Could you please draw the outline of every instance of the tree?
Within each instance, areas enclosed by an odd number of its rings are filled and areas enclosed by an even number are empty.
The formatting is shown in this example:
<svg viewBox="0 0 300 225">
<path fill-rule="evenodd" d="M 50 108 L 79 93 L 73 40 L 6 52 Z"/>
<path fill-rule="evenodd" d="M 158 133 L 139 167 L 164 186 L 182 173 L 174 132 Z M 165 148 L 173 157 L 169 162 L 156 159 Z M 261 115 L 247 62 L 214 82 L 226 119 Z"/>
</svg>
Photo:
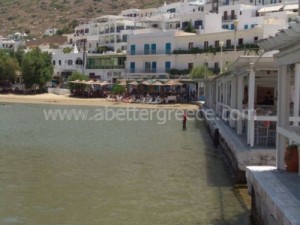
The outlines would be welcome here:
<svg viewBox="0 0 300 225">
<path fill-rule="evenodd" d="M 72 48 L 68 47 L 64 47 L 66 48 L 63 48 L 63 53 L 68 54 L 66 53 L 71 53 L 72 52 Z"/>
<path fill-rule="evenodd" d="M 51 54 L 44 52 L 43 52 L 38 48 L 36 48 L 31 51 L 27 53 L 23 56 L 22 65 L 22 74 L 24 83 L 27 88 L 31 88 L 32 86 L 37 84 L 41 90 L 44 86 L 45 86 L 46 82 L 50 80 L 53 74 L 53 70 L 52 59 Z"/>
<path fill-rule="evenodd" d="M 188 26 L 183 30 L 186 32 L 192 33 L 196 33 L 196 31 L 192 25 L 191 19 L 188 23 Z"/>
<path fill-rule="evenodd" d="M 126 90 L 125 86 L 119 85 L 120 84 L 115 84 L 112 88 L 112 93 L 115 94 L 121 94 L 125 92 Z"/>
<path fill-rule="evenodd" d="M 0 50 L 0 81 L 9 81 L 13 82 L 15 80 L 16 74 L 19 69 L 19 65 L 17 59 L 9 55 L 6 51 L 2 50 Z"/>
<path fill-rule="evenodd" d="M 214 74 L 207 68 L 207 66 L 200 65 L 192 69 L 191 73 L 189 74 L 190 78 L 206 78 Z"/>
<path fill-rule="evenodd" d="M 79 72 L 73 72 L 72 74 L 68 79 L 68 81 L 82 80 L 86 80 L 88 79 L 87 76 Z"/>
<path fill-rule="evenodd" d="M 70 89 L 73 90 L 75 87 L 76 89 L 76 84 L 70 83 L 70 81 L 80 80 L 80 81 L 84 80 L 88 80 L 88 77 L 85 75 L 79 72 L 73 72 L 71 76 L 68 78 L 69 84 L 68 84 Z"/>
</svg>

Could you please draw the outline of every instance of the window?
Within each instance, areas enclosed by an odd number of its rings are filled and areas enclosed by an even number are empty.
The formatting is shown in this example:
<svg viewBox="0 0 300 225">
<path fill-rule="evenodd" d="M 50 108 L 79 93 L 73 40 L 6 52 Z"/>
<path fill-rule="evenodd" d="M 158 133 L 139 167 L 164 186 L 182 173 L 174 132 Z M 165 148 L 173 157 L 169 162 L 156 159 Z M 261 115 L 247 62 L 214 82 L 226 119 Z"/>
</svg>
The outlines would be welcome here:
<svg viewBox="0 0 300 225">
<path fill-rule="evenodd" d="M 85 29 L 85 33 L 89 33 L 89 29 L 87 29 L 89 28 Z"/>
<path fill-rule="evenodd" d="M 136 53 L 135 54 L 136 48 L 136 46 L 135 45 L 131 45 L 130 50 L 131 55 L 135 55 Z"/>
<path fill-rule="evenodd" d="M 73 61 L 72 60 L 68 60 L 67 63 L 69 65 L 73 65 Z"/>
<path fill-rule="evenodd" d="M 188 48 L 190 51 L 193 47 L 193 42 L 189 42 L 191 43 L 188 43 Z"/>
<path fill-rule="evenodd" d="M 127 35 L 123 35 L 122 40 L 124 41 L 122 42 L 127 42 Z"/>
<path fill-rule="evenodd" d="M 229 48 L 231 47 L 231 40 L 229 39 L 227 40 L 226 41 L 226 47 Z"/>
<path fill-rule="evenodd" d="M 184 29 L 188 27 L 189 22 L 185 21 L 186 22 L 182 22 L 182 29 Z"/>
<path fill-rule="evenodd" d="M 254 42 L 257 42 L 258 41 L 258 37 L 256 35 L 254 38 Z"/>
<path fill-rule="evenodd" d="M 204 44 L 204 48 L 208 48 L 209 44 L 208 41 L 205 41 Z"/>
<path fill-rule="evenodd" d="M 82 65 L 83 63 L 82 59 L 81 58 L 77 58 L 75 62 L 76 65 Z"/>
<path fill-rule="evenodd" d="M 248 24 L 244 25 L 244 28 L 245 30 L 248 29 L 248 25 L 246 25 Z"/>
<path fill-rule="evenodd" d="M 144 44 L 144 54 L 147 55 L 150 53 L 150 48 L 149 44 Z"/>
<path fill-rule="evenodd" d="M 176 8 L 170 8 L 172 9 L 168 9 L 167 12 L 168 13 L 175 13 L 176 12 Z"/>
<path fill-rule="evenodd" d="M 214 64 L 214 69 L 217 70 L 219 69 L 219 64 L 220 63 L 216 62 Z"/>
<path fill-rule="evenodd" d="M 203 23 L 202 20 L 197 20 L 194 22 L 194 26 L 196 29 L 200 28 L 198 29 L 202 28 Z"/>
<path fill-rule="evenodd" d="M 239 38 L 238 43 L 238 45 L 243 45 L 243 38 Z"/>
<path fill-rule="evenodd" d="M 61 60 L 60 61 L 59 59 L 58 64 L 61 65 Z"/>
<path fill-rule="evenodd" d="M 165 64 L 165 72 L 168 72 L 166 73 L 170 72 L 171 66 L 171 62 L 170 61 L 166 61 Z"/>
<path fill-rule="evenodd" d="M 215 40 L 215 48 L 221 47 L 220 46 L 218 39 L 216 42 Z"/>
<path fill-rule="evenodd" d="M 166 43 L 165 48 L 166 54 L 171 54 L 171 43 Z"/>
<path fill-rule="evenodd" d="M 135 62 L 131 62 L 130 65 L 130 73 L 135 73 Z"/>
<path fill-rule="evenodd" d="M 233 10 L 231 10 L 231 19 L 235 19 L 235 11 Z"/>
<path fill-rule="evenodd" d="M 57 64 L 56 63 L 55 59 L 54 61 L 53 59 L 53 65 Z"/>
<path fill-rule="evenodd" d="M 156 54 L 156 44 L 151 44 L 151 54 Z"/>
<path fill-rule="evenodd" d="M 156 64 L 156 62 L 152 62 L 152 71 L 150 72 L 156 73 L 157 62 Z"/>
<path fill-rule="evenodd" d="M 145 62 L 145 72 L 151 72 L 151 63 L 149 62 Z"/>
<path fill-rule="evenodd" d="M 234 30 L 234 24 L 231 24 L 231 30 Z"/>
</svg>

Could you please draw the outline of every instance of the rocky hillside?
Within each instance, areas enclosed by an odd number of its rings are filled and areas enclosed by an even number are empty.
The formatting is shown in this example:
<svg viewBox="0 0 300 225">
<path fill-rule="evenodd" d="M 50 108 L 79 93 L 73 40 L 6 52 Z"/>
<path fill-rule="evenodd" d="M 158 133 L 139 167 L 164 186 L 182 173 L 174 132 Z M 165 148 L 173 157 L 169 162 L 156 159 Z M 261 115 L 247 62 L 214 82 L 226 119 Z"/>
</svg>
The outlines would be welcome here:
<svg viewBox="0 0 300 225">
<path fill-rule="evenodd" d="M 0 0 L 0 35 L 5 35 L 16 31 L 29 33 L 33 36 L 41 36 L 46 29 L 54 27 L 61 29 L 66 29 L 72 21 L 75 22 L 87 21 L 89 18 L 93 18 L 108 14 L 117 14 L 124 9 L 135 8 L 145 8 L 161 6 L 165 0 Z M 166 3 L 175 2 L 170 0 Z"/>
</svg>

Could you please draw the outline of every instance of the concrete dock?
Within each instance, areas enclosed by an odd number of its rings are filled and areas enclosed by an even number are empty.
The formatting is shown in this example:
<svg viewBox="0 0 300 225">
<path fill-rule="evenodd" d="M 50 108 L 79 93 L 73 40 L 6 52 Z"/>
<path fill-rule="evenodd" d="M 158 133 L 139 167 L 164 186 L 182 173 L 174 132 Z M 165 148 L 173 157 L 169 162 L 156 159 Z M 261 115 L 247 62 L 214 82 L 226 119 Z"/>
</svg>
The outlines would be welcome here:
<svg viewBox="0 0 300 225">
<path fill-rule="evenodd" d="M 220 145 L 222 148 L 228 161 L 229 166 L 233 169 L 234 181 L 236 183 L 246 183 L 246 177 L 245 175 L 246 167 L 256 165 L 256 166 L 261 165 L 275 166 L 276 162 L 276 152 L 275 148 L 252 148 L 243 141 L 243 137 L 238 136 L 235 132 L 234 129 L 230 128 L 227 124 L 218 117 L 210 115 L 210 117 L 205 117 L 206 124 L 209 131 L 216 145 Z"/>
<path fill-rule="evenodd" d="M 300 225 L 300 176 L 296 173 L 291 173 L 278 170 L 274 167 L 267 167 L 263 166 L 261 167 L 251 166 L 247 167 L 246 174 L 248 185 L 249 194 L 252 196 L 252 204 L 251 208 L 253 220 L 259 225 Z"/>
</svg>

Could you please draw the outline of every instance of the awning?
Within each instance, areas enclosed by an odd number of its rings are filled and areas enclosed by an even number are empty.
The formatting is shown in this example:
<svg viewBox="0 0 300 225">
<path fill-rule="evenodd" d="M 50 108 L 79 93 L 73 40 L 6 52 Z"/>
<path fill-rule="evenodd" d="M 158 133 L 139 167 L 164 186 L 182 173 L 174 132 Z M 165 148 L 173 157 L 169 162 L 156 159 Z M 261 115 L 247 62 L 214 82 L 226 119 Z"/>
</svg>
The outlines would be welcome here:
<svg viewBox="0 0 300 225">
<path fill-rule="evenodd" d="M 274 6 L 264 7 L 257 11 L 260 13 L 271 12 L 276 11 L 280 11 L 283 7 L 283 5 L 276 5 L 278 6 Z"/>
<path fill-rule="evenodd" d="M 290 5 L 286 5 L 284 8 L 284 10 L 297 10 L 299 6 L 298 4 L 292 4 Z"/>
</svg>

